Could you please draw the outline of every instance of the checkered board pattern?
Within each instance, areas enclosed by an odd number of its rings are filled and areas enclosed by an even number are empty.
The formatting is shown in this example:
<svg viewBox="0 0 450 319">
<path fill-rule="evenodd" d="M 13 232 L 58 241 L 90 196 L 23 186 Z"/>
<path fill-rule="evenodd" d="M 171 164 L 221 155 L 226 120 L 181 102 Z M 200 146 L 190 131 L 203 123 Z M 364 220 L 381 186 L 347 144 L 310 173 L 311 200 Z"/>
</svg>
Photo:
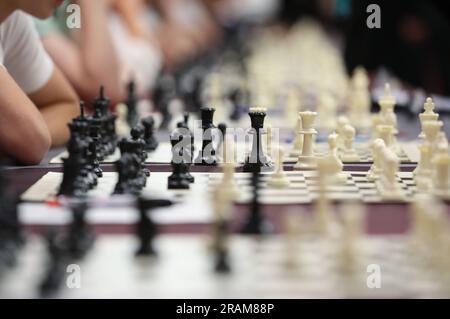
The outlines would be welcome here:
<svg viewBox="0 0 450 319">
<path fill-rule="evenodd" d="M 286 188 L 275 188 L 267 186 L 267 181 L 270 177 L 270 173 L 263 173 L 261 177 L 260 202 L 264 204 L 306 204 L 314 201 L 318 196 L 317 173 L 313 171 L 297 172 L 285 172 L 292 185 Z M 365 203 L 379 203 L 386 202 L 379 194 L 375 182 L 367 182 L 366 172 L 344 172 L 348 176 L 347 183 L 327 186 L 327 197 L 334 201 L 361 201 Z M 22 201 L 43 202 L 55 196 L 62 179 L 62 173 L 50 172 L 45 175 L 22 195 Z M 182 201 L 185 196 L 210 194 L 211 190 L 222 180 L 222 173 L 205 173 L 191 173 L 196 178 L 189 190 L 169 190 L 167 193 Z M 97 188 L 89 192 L 88 196 L 95 198 L 107 198 L 111 196 L 117 180 L 117 173 L 104 173 L 104 177 L 100 179 Z M 238 203 L 249 203 L 252 199 L 251 175 L 247 173 L 235 173 L 235 182 L 239 190 L 240 196 L 237 200 Z M 167 190 L 167 180 L 170 172 L 153 172 L 147 182 L 144 192 L 161 194 Z M 400 202 L 409 202 L 413 200 L 416 190 L 412 172 L 399 172 L 397 179 L 403 190 L 406 199 Z"/>
<path fill-rule="evenodd" d="M 204 235 L 161 235 L 156 239 L 155 246 L 159 253 L 156 259 L 150 261 L 133 258 L 138 240 L 132 235 L 100 236 L 91 252 L 79 264 L 83 271 L 83 283 L 81 289 L 63 289 L 58 297 L 66 298 L 171 298 L 361 298 L 446 298 L 450 296 L 448 271 L 432 265 L 429 260 L 410 245 L 408 236 L 398 235 L 361 237 L 355 242 L 354 259 L 349 268 L 344 266 L 342 241 L 338 238 L 326 238 L 305 234 L 296 238 L 295 245 L 291 245 L 284 235 L 272 236 L 259 241 L 250 237 L 232 236 L 228 239 L 230 273 L 218 275 L 214 271 L 214 256 L 208 248 L 208 238 Z M 46 255 L 46 243 L 39 238 L 32 238 L 22 252 L 17 265 L 4 279 L 0 288 L 0 298 L 36 298 L 36 288 L 39 280 L 36 269 L 44 268 Z M 379 265 L 381 286 L 375 290 L 367 287 L 368 265 Z"/>
<path fill-rule="evenodd" d="M 396 153 L 399 159 L 400 163 L 404 164 L 408 164 L 417 163 L 419 159 L 416 153 L 413 148 L 414 146 L 410 144 L 400 144 Z M 342 161 L 346 164 L 364 164 L 364 163 L 368 164 L 373 163 L 372 153 L 367 144 L 359 143 L 355 145 L 355 150 L 359 158 L 359 161 Z M 315 154 L 318 156 L 323 156 L 327 154 L 328 150 L 328 145 L 321 143 L 317 143 L 315 149 Z M 285 163 L 296 163 L 298 159 L 297 157 L 294 157 L 289 154 L 288 153 L 284 160 Z M 338 153 L 339 155 L 343 152 L 339 151 Z"/>
<path fill-rule="evenodd" d="M 399 142 L 397 154 L 401 163 L 408 164 L 417 163 L 419 160 L 419 153 L 417 147 L 417 143 L 413 142 L 405 142 L 400 144 Z M 170 143 L 160 143 L 159 147 L 153 152 L 148 153 L 147 163 L 164 164 L 170 163 L 171 159 L 171 147 Z M 360 158 L 360 160 L 356 162 L 343 162 L 347 164 L 369 164 L 373 162 L 372 154 L 366 143 L 355 143 L 355 149 Z M 249 152 L 250 145 L 243 143 L 237 143 L 235 153 L 237 157 L 237 162 L 243 164 L 245 160 L 245 157 Z M 284 144 L 286 145 L 282 145 L 285 150 L 286 156 L 284 160 L 284 164 L 292 164 L 297 162 L 297 158 L 289 155 L 291 148 L 292 150 L 292 145 Z M 321 156 L 327 154 L 328 150 L 327 144 L 323 143 L 317 143 L 315 147 L 315 151 L 318 156 Z M 114 154 L 104 159 L 103 163 L 115 163 L 120 157 L 120 153 L 118 149 Z M 61 164 L 64 157 L 67 157 L 67 152 L 63 152 L 50 161 L 51 164 Z M 197 148 L 198 151 L 201 147 L 199 144 Z"/>
</svg>

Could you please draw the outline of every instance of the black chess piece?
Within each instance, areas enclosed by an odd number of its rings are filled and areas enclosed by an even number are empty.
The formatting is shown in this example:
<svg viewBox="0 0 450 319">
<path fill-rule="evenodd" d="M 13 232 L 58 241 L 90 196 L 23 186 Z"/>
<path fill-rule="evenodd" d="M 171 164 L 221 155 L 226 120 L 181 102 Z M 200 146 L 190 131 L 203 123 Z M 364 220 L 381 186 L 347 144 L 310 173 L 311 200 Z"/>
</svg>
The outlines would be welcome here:
<svg viewBox="0 0 450 319">
<path fill-rule="evenodd" d="M 138 256 L 156 256 L 156 251 L 154 246 L 153 241 L 157 233 L 157 226 L 149 215 L 145 206 L 139 200 L 139 215 L 140 217 L 138 222 L 136 225 L 136 233 L 138 237 L 139 241 L 139 247 L 135 254 Z"/>
<path fill-rule="evenodd" d="M 142 188 L 140 184 L 135 182 L 138 177 L 139 163 L 136 155 L 131 153 L 123 152 L 119 160 L 115 164 L 116 170 L 118 174 L 118 180 L 115 186 L 113 194 L 117 195 L 126 194 L 135 195 L 139 195 Z"/>
<path fill-rule="evenodd" d="M 141 162 L 141 169 L 143 173 L 146 177 L 150 177 L 150 172 L 148 168 L 145 167 L 145 162 L 148 156 L 146 151 L 145 148 L 145 140 L 143 139 L 144 129 L 141 125 L 136 125 L 131 131 L 130 133 L 132 140 L 134 151 L 136 155 L 140 158 Z"/>
<path fill-rule="evenodd" d="M 188 174 L 188 165 L 185 161 L 184 156 L 186 154 L 183 150 L 186 148 L 178 144 L 181 142 L 182 136 L 175 136 L 171 135 L 172 155 L 172 159 L 171 163 L 172 169 L 172 174 L 168 178 L 168 189 L 189 189 L 191 180 Z"/>
<path fill-rule="evenodd" d="M 201 118 L 203 134 L 202 148 L 198 156 L 195 161 L 195 165 L 208 165 L 212 166 L 217 165 L 218 159 L 217 161 L 216 151 L 213 144 L 213 130 L 215 127 L 213 123 L 213 118 L 215 110 L 214 108 L 203 107 L 205 108 L 201 108 Z"/>
<path fill-rule="evenodd" d="M 156 237 L 158 228 L 156 224 L 153 220 L 151 216 L 151 212 L 153 209 L 171 206 L 173 202 L 169 200 L 159 199 L 153 199 L 141 197 L 137 201 L 137 207 L 139 211 L 139 219 L 136 225 L 136 234 L 138 238 L 139 242 L 139 246 L 136 252 L 136 256 L 154 256 L 158 254 L 154 246 L 154 238 Z"/>
<path fill-rule="evenodd" d="M 85 108 L 85 104 L 82 100 L 80 103 L 80 116 L 74 118 L 71 124 L 69 124 L 69 128 L 71 133 L 71 136 L 67 146 L 69 154 L 79 152 L 81 153 L 81 160 L 83 164 L 80 173 L 83 177 L 90 189 L 92 189 L 97 186 L 97 182 L 96 167 L 99 167 L 98 163 L 93 163 L 96 159 L 96 157 L 92 158 L 90 153 L 89 146 L 92 141 L 91 137 L 89 135 L 89 122 L 84 113 Z"/>
<path fill-rule="evenodd" d="M 78 133 L 77 130 L 83 125 L 80 123 L 70 123 L 69 127 L 71 131 L 71 138 L 68 145 L 68 150 L 69 154 L 68 157 L 63 159 L 63 178 L 58 191 L 58 195 L 62 195 L 72 197 L 84 197 L 90 188 L 91 190 L 91 181 L 87 178 L 86 169 L 86 165 L 87 161 L 85 152 L 87 147 L 86 143 Z"/>
<path fill-rule="evenodd" d="M 221 138 L 220 138 L 218 143 L 217 148 L 219 151 L 223 146 L 225 141 L 227 129 L 227 125 L 224 123 L 220 123 L 218 126 L 218 128 L 221 133 Z"/>
<path fill-rule="evenodd" d="M 102 162 L 103 158 L 99 149 L 99 143 L 100 137 L 99 133 L 100 129 L 100 126 L 93 123 L 91 123 L 90 128 L 90 136 L 91 140 L 88 147 L 89 151 L 89 162 L 92 167 L 94 172 L 97 176 L 99 178 L 103 177 L 103 172 L 100 166 L 100 162 L 101 160 Z"/>
<path fill-rule="evenodd" d="M 143 118 L 141 122 L 144 128 L 144 136 L 143 138 L 145 142 L 145 150 L 149 152 L 154 151 L 156 150 L 159 144 L 154 134 L 155 126 L 154 120 L 152 116 L 147 116 L 149 117 Z"/>
<path fill-rule="evenodd" d="M 127 94 L 128 92 L 127 98 L 125 102 L 125 104 L 127 108 L 127 122 L 130 128 L 131 127 L 135 127 L 138 123 L 139 119 L 137 111 L 137 107 L 138 99 L 136 92 L 136 84 L 134 80 L 131 80 L 127 85 Z"/>
<path fill-rule="evenodd" d="M 248 217 L 241 231 L 243 234 L 254 235 L 262 235 L 268 233 L 270 230 L 269 224 L 264 220 L 264 216 L 262 210 L 259 198 L 260 194 L 260 174 L 259 170 L 255 169 L 252 173 L 253 197 L 250 208 L 250 212 Z"/>
<path fill-rule="evenodd" d="M 48 262 L 46 271 L 43 279 L 39 286 L 39 290 L 42 298 L 48 297 L 58 292 L 61 287 L 65 277 L 66 273 L 66 268 L 68 264 L 68 257 L 61 240 L 57 233 L 56 229 L 51 229 L 46 236 L 48 253 Z"/>
<path fill-rule="evenodd" d="M 264 119 L 266 115 L 265 111 L 257 110 L 249 111 L 249 115 L 251 119 L 251 124 L 252 128 L 251 133 L 253 137 L 252 141 L 252 145 L 251 154 L 246 158 L 245 163 L 243 167 L 243 172 L 248 172 L 261 171 L 262 168 L 265 167 L 269 168 L 273 166 L 272 162 L 270 160 L 264 153 L 262 145 L 262 134 L 264 123 Z"/>
<path fill-rule="evenodd" d="M 110 110 L 110 101 L 105 94 L 105 89 L 101 85 L 99 97 L 93 101 L 93 105 L 94 111 L 98 109 L 97 115 L 93 114 L 98 118 L 101 118 L 102 122 L 100 126 L 99 137 L 99 141 L 100 147 L 105 157 L 113 154 L 117 146 L 117 136 L 115 128 L 115 122 L 117 117 Z"/>
<path fill-rule="evenodd" d="M 71 208 L 72 212 L 72 222 L 69 227 L 69 230 L 66 244 L 69 252 L 72 257 L 76 259 L 82 258 L 92 247 L 95 241 L 95 236 L 91 229 L 86 221 L 86 213 L 88 206 L 86 202 L 79 202 L 73 204 Z"/>
</svg>

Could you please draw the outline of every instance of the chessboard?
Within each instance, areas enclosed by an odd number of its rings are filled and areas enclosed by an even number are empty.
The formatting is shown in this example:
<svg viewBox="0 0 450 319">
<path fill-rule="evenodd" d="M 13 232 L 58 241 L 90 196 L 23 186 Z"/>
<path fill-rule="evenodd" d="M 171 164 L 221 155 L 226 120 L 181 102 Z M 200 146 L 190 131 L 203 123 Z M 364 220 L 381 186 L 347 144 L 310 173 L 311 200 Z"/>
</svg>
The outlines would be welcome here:
<svg viewBox="0 0 450 319">
<path fill-rule="evenodd" d="M 267 186 L 266 182 L 270 177 L 270 173 L 262 173 L 261 178 L 260 200 L 262 204 L 305 204 L 312 203 L 318 195 L 317 171 L 308 171 L 300 172 L 292 171 L 286 173 L 291 185 L 286 188 L 275 188 Z M 223 173 L 213 173 L 197 172 L 191 173 L 195 180 L 189 190 L 168 190 L 167 179 L 171 172 L 152 172 L 147 181 L 147 186 L 143 189 L 143 193 L 154 194 L 164 192 L 180 202 L 195 195 L 202 196 L 211 193 L 215 186 L 221 181 Z M 378 192 L 376 182 L 367 181 L 367 172 L 344 172 L 348 177 L 345 183 L 327 186 L 326 196 L 332 201 L 361 201 L 365 203 L 378 203 L 393 202 L 383 198 Z M 49 172 L 28 189 L 21 197 L 22 201 L 35 202 L 45 202 L 55 197 L 62 179 L 62 173 L 56 172 Z M 113 172 L 107 172 L 99 181 L 98 186 L 87 194 L 88 197 L 102 199 L 110 198 L 116 184 L 118 175 Z M 235 173 L 234 178 L 240 192 L 240 196 L 236 201 L 240 203 L 250 203 L 253 197 L 252 193 L 251 174 L 247 173 Z M 416 193 L 415 181 L 411 172 L 398 172 L 397 180 L 403 190 L 404 199 L 396 201 L 408 203 L 414 200 Z"/>
<path fill-rule="evenodd" d="M 343 252 L 342 241 L 305 234 L 296 242 L 296 246 L 289 246 L 287 237 L 282 235 L 259 240 L 250 237 L 231 236 L 228 243 L 231 272 L 226 274 L 214 272 L 214 258 L 212 250 L 208 247 L 209 237 L 202 235 L 161 235 L 155 241 L 158 257 L 134 257 L 138 239 L 131 235 L 102 235 L 98 237 L 93 247 L 83 259 L 75 262 L 80 267 L 82 275 L 79 289 L 69 289 L 64 281 L 57 297 L 64 298 L 259 298 L 448 298 L 450 294 L 448 273 L 414 250 L 407 235 L 370 236 L 359 239 L 351 263 L 347 264 Z M 0 298 L 34 298 L 39 296 L 37 288 L 44 277 L 48 255 L 45 241 L 40 236 L 31 236 L 20 253 L 16 266 L 7 272 L 0 286 Z M 368 286 L 370 271 L 372 265 L 380 268 L 380 286 Z"/>
<path fill-rule="evenodd" d="M 417 146 L 419 142 L 399 142 L 397 152 L 396 152 L 401 164 L 415 164 L 419 162 L 420 156 Z M 169 142 L 162 142 L 155 151 L 149 152 L 146 161 L 149 164 L 167 164 L 171 162 L 171 146 Z M 346 164 L 371 164 L 373 160 L 371 151 L 367 143 L 363 142 L 355 143 L 355 150 L 361 160 L 356 162 L 342 161 Z M 251 145 L 244 143 L 235 143 L 235 151 L 237 163 L 242 165 L 244 162 L 247 154 L 249 154 Z M 284 159 L 284 164 L 294 164 L 297 162 L 297 158 L 293 156 L 289 152 L 292 146 L 288 144 L 284 144 L 280 145 L 286 150 L 286 155 Z M 328 145 L 325 143 L 316 143 L 315 151 L 317 156 L 322 156 L 328 153 Z M 101 163 L 108 164 L 115 163 L 120 157 L 120 151 L 117 149 L 114 154 L 107 157 Z M 68 156 L 67 150 L 51 159 L 50 164 L 62 164 L 62 159 Z M 199 143 L 196 148 L 198 150 L 202 147 Z M 272 158 L 274 157 L 272 153 Z"/>
</svg>

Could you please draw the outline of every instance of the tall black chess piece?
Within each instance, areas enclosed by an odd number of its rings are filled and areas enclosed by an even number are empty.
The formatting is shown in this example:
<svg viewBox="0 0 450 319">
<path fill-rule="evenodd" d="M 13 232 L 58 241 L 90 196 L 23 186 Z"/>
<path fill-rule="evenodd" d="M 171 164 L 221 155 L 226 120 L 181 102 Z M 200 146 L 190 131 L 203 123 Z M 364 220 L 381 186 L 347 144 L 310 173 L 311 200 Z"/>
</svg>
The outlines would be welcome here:
<svg viewBox="0 0 450 319">
<path fill-rule="evenodd" d="M 252 128 L 251 133 L 253 137 L 252 140 L 252 147 L 251 152 L 245 161 L 243 168 L 243 172 L 248 172 L 261 171 L 261 168 L 265 167 L 269 168 L 273 166 L 272 162 L 270 160 L 264 153 L 262 145 L 262 134 L 266 112 L 258 109 L 249 111 L 249 115 L 251 119 L 251 124 Z"/>
<path fill-rule="evenodd" d="M 145 150 L 149 152 L 155 151 L 157 148 L 159 144 L 154 134 L 155 128 L 154 118 L 151 116 L 147 116 L 149 117 L 143 118 L 141 122 L 144 128 L 144 136 L 143 138 L 145 142 Z"/>
<path fill-rule="evenodd" d="M 264 219 L 264 216 L 260 202 L 259 195 L 260 197 L 260 173 L 256 168 L 252 173 L 253 196 L 248 217 L 243 226 L 241 233 L 251 235 L 261 235 L 269 233 L 271 228 L 269 223 Z"/>
<path fill-rule="evenodd" d="M 101 125 L 99 134 L 100 136 L 99 143 L 104 156 L 112 155 L 117 147 L 117 136 L 115 128 L 115 122 L 117 117 L 110 110 L 110 100 L 106 97 L 104 87 L 101 85 L 99 97 L 93 101 L 93 106 L 94 110 L 98 110 L 96 117 L 101 119 Z"/>
<path fill-rule="evenodd" d="M 141 170 L 146 177 L 150 177 L 150 173 L 149 168 L 145 167 L 145 162 L 148 157 L 148 155 L 145 149 L 146 143 L 145 145 L 145 141 L 143 138 L 144 133 L 144 129 L 141 125 L 136 125 L 133 129 L 132 127 L 130 134 L 132 139 L 133 149 L 133 150 L 136 154 L 141 160 Z"/>
<path fill-rule="evenodd" d="M 213 166 L 217 165 L 218 161 L 213 143 L 213 129 L 215 129 L 213 122 L 213 118 L 215 110 L 214 108 L 205 107 L 201 109 L 201 119 L 202 125 L 201 127 L 203 131 L 202 148 L 198 156 L 195 161 L 195 165 L 206 165 Z"/>
<path fill-rule="evenodd" d="M 128 83 L 127 88 L 128 95 L 125 104 L 127 107 L 128 112 L 127 113 L 127 122 L 130 127 L 133 127 L 137 125 L 139 120 L 137 112 L 137 108 L 138 98 L 136 92 L 136 84 L 134 80 L 132 80 Z"/>
</svg>

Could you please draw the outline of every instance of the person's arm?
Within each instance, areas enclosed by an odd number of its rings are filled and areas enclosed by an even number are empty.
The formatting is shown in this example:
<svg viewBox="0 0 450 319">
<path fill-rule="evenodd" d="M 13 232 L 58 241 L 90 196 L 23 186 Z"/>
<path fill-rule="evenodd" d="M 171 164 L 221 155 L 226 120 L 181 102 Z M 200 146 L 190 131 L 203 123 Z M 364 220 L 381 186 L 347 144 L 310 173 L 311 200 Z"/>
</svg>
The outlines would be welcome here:
<svg viewBox="0 0 450 319">
<path fill-rule="evenodd" d="M 39 163 L 45 155 L 51 144 L 51 137 L 43 116 L 32 102 L 16 83 L 7 71 L 2 67 L 0 67 L 0 82 L 2 85 L 0 92 L 0 152 L 16 159 L 25 164 L 33 165 Z"/>
<path fill-rule="evenodd" d="M 97 96 L 101 85 L 104 86 L 108 96 L 111 100 L 113 105 L 123 101 L 125 90 L 120 81 L 120 62 L 114 46 L 108 25 L 108 15 L 112 5 L 110 0 L 78 0 L 82 14 L 82 25 L 78 35 L 78 43 L 73 40 L 67 39 L 62 35 L 55 33 L 50 33 L 42 38 L 42 40 L 46 49 L 82 98 L 90 102 Z"/>
<path fill-rule="evenodd" d="M 39 109 L 50 133 L 52 144 L 52 146 L 60 146 L 66 144 L 70 136 L 70 133 L 67 125 L 71 122 L 71 120 L 79 114 L 79 101 L 74 91 L 60 71 L 56 66 L 51 77 L 47 83 L 39 90 L 29 95 L 30 98 Z"/>
</svg>

